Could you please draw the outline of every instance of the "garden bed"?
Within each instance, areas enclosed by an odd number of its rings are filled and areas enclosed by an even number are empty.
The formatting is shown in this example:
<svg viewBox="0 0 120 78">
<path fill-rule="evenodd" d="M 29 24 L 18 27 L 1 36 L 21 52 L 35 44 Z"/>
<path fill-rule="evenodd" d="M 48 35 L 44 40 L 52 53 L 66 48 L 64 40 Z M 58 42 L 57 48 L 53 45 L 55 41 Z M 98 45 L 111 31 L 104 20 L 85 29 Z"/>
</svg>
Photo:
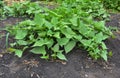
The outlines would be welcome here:
<svg viewBox="0 0 120 78">
<path fill-rule="evenodd" d="M 120 73 L 119 75 L 120 69 L 120 47 L 120 32 L 115 32 L 116 38 L 114 39 L 109 39 L 106 41 L 106 45 L 107 45 L 109 50 L 112 50 L 113 54 L 113 56 L 108 59 L 108 62 L 105 62 L 101 60 L 97 61 L 93 60 L 89 57 L 87 56 L 87 52 L 81 49 L 75 48 L 67 55 L 68 61 L 54 60 L 48 60 L 50 61 L 40 59 L 39 56 L 40 55 L 34 55 L 30 53 L 24 54 L 22 58 L 19 58 L 13 55 L 14 54 L 5 53 L 6 51 L 5 46 L 6 42 L 5 41 L 5 37 L 1 38 L 0 41 L 0 78 L 120 78 Z M 107 26 L 118 26 L 116 27 L 120 28 L 120 14 L 112 14 L 110 20 L 111 18 L 111 21 L 106 23 Z M 17 22 L 23 20 L 20 18 L 12 18 L 12 17 L 5 20 L 1 21 L 0 22 L 0 28 L 4 28 L 7 25 L 14 24 Z M 0 31 L 0 35 L 4 35 L 5 33 L 5 31 Z M 10 38 L 9 41 L 12 41 Z"/>
</svg>

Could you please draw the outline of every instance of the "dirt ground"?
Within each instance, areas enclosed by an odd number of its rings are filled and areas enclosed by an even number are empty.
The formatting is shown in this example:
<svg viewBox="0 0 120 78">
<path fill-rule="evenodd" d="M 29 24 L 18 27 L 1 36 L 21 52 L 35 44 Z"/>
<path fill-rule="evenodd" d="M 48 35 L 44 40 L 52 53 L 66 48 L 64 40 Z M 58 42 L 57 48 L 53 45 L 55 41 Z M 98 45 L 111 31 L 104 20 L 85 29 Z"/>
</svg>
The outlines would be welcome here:
<svg viewBox="0 0 120 78">
<path fill-rule="evenodd" d="M 120 32 L 117 32 L 115 33 L 116 37 L 115 39 L 111 39 L 111 38 L 105 41 L 107 46 L 108 46 L 108 49 L 113 51 L 113 56 L 109 58 L 108 62 L 105 62 L 101 60 L 97 61 L 93 60 L 89 57 L 87 56 L 87 52 L 81 49 L 75 48 L 72 52 L 67 55 L 68 61 L 66 62 L 58 60 L 54 61 L 49 61 L 40 59 L 39 56 L 40 55 L 34 55 L 30 53 L 28 53 L 24 54 L 22 58 L 19 58 L 17 57 L 13 54 L 5 53 L 6 51 L 5 46 L 6 42 L 5 41 L 5 37 L 1 38 L 0 41 L 0 78 L 120 78 Z M 115 26 L 119 28 L 120 28 L 120 14 L 112 14 L 111 16 L 111 20 L 105 24 L 108 26 Z M 0 29 L 5 27 L 5 25 L 15 24 L 15 23 L 20 21 L 23 19 L 19 18 L 8 18 L 8 19 L 1 21 L 0 22 Z M 0 31 L 0 36 L 6 34 L 5 31 Z M 11 39 L 8 40 L 11 41 Z"/>
</svg>

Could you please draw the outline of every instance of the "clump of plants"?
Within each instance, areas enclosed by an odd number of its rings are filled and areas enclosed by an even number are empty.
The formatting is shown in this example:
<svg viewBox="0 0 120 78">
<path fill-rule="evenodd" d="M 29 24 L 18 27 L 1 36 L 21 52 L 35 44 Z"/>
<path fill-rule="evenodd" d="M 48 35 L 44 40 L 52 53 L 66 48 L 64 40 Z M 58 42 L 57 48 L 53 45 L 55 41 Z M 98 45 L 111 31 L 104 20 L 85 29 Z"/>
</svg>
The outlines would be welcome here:
<svg viewBox="0 0 120 78">
<path fill-rule="evenodd" d="M 47 8 L 42 8 L 42 9 L 37 6 L 38 9 L 37 10 L 35 6 L 31 6 L 27 11 L 22 11 L 24 15 L 24 13 L 33 14 L 33 20 L 27 20 L 23 21 L 16 25 L 11 27 L 8 27 L 7 30 L 10 34 L 14 36 L 15 42 L 11 44 L 11 48 L 9 48 L 9 51 L 14 52 L 18 57 L 22 57 L 23 53 L 27 50 L 35 54 L 40 54 L 40 57 L 43 59 L 55 58 L 54 59 L 58 58 L 62 60 L 67 60 L 64 54 L 68 54 L 75 46 L 84 48 L 92 58 L 96 59 L 103 58 L 106 62 L 107 60 L 107 54 L 108 56 L 107 48 L 104 42 L 104 40 L 105 40 L 111 36 L 112 36 L 112 32 L 106 27 L 105 26 L 105 22 L 103 21 L 95 21 L 93 20 L 93 16 L 84 10 L 83 11 L 83 6 L 80 6 L 79 0 L 76 0 L 72 2 L 67 1 L 63 1 L 60 6 L 52 10 L 51 10 Z M 15 7 L 19 10 L 21 8 Z M 34 5 L 36 5 L 36 3 L 31 4 Z"/>
<path fill-rule="evenodd" d="M 78 7 L 89 14 L 92 15 L 93 18 L 100 19 L 101 20 L 106 19 L 110 16 L 109 15 L 103 7 L 103 5 L 100 0 L 74 0 L 68 1 L 70 0 L 65 0 L 65 3 L 67 3 L 67 5 L 75 7 Z"/>
<path fill-rule="evenodd" d="M 120 11 L 120 0 L 99 0 L 102 1 L 103 4 L 106 9 L 111 9 L 115 10 Z"/>
<path fill-rule="evenodd" d="M 15 2 L 10 6 L 6 6 L 4 2 L 4 5 L 1 10 L 2 10 L 1 14 L 2 13 L 1 15 L 3 19 L 7 18 L 8 17 L 12 17 L 10 16 L 14 17 L 18 17 L 18 16 L 22 17 L 26 17 L 33 18 L 33 15 L 34 17 L 35 13 L 39 13 L 43 12 L 42 7 L 40 7 L 38 3 L 33 3 L 29 1 L 24 1 L 26 2 Z"/>
<path fill-rule="evenodd" d="M 3 14 L 3 10 L 4 2 L 3 1 L 0 1 L 0 16 L 1 18 Z"/>
<path fill-rule="evenodd" d="M 53 0 L 53 2 L 57 2 L 58 4 L 59 5 L 55 4 L 53 4 L 57 6 L 55 7 L 61 6 L 61 4 L 65 6 L 79 7 L 79 9 L 81 9 L 89 14 L 93 17 L 101 20 L 106 19 L 107 19 L 107 18 L 109 15 L 103 7 L 103 3 L 102 5 L 101 1 L 97 0 L 63 0 L 65 1 L 61 0 Z M 38 13 L 43 12 L 42 8 L 46 7 L 45 6 L 43 7 L 41 6 L 40 8 L 39 2 L 35 3 L 34 2 L 30 2 L 29 0 L 22 2 L 15 2 L 10 6 L 5 6 L 5 4 L 3 8 L 2 6 L 2 15 L 4 18 L 10 16 L 15 16 L 13 17 L 18 16 L 23 16 L 21 17 L 26 16 L 33 18 L 32 17 L 36 14 L 34 13 Z M 46 4 L 48 3 L 49 5 L 49 2 L 45 2 Z"/>
</svg>

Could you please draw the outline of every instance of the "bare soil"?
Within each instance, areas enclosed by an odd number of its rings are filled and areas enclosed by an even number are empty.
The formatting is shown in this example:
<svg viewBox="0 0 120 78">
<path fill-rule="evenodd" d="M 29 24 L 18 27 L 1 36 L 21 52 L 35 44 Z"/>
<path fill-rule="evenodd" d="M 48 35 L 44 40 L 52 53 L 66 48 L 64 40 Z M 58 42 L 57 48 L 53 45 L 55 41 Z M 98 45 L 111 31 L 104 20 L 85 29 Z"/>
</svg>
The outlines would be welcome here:
<svg viewBox="0 0 120 78">
<path fill-rule="evenodd" d="M 108 48 L 108 50 L 113 52 L 113 56 L 109 58 L 108 62 L 103 62 L 105 61 L 101 60 L 96 61 L 87 56 L 87 52 L 84 50 L 78 48 L 74 48 L 67 56 L 68 60 L 67 62 L 58 60 L 48 60 L 50 61 L 40 59 L 39 56 L 40 55 L 36 55 L 29 53 L 24 54 L 22 58 L 19 58 L 14 55 L 15 54 L 6 53 L 6 49 L 5 44 L 6 44 L 5 40 L 5 36 L 1 38 L 0 39 L 0 78 L 120 78 L 120 40 L 120 32 L 118 31 L 119 32 L 115 32 L 116 38 L 114 39 L 111 38 L 105 41 L 106 44 Z M 110 18 L 111 20 L 108 22 L 106 22 L 107 27 L 108 26 L 112 26 L 120 28 L 120 14 L 112 14 Z M 8 18 L 8 19 L 1 21 L 0 22 L 0 29 L 4 28 L 7 25 L 12 25 L 22 20 L 21 18 Z M 0 36 L 3 35 L 7 34 L 6 33 L 5 31 L 0 31 Z M 10 38 L 9 41 L 12 41 Z"/>
</svg>

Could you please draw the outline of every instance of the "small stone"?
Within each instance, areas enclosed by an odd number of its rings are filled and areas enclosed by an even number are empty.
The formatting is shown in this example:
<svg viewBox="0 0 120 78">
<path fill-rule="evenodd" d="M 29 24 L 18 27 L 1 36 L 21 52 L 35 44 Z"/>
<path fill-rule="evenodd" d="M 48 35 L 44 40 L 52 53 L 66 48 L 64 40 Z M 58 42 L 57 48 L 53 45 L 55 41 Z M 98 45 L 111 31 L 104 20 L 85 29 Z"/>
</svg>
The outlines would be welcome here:
<svg viewBox="0 0 120 78">
<path fill-rule="evenodd" d="M 88 78 L 88 74 L 85 74 L 85 77 Z"/>
<path fill-rule="evenodd" d="M 37 73 L 36 77 L 37 75 L 37 78 L 41 78 L 40 77 Z"/>
<path fill-rule="evenodd" d="M 33 77 L 34 73 L 31 73 L 31 77 Z"/>
<path fill-rule="evenodd" d="M 1 59 L 3 56 L 1 53 L 0 55 Z"/>
<path fill-rule="evenodd" d="M 68 64 L 66 62 L 62 62 L 63 66 L 64 65 Z"/>
<path fill-rule="evenodd" d="M 0 76 L 4 75 L 5 74 L 0 72 Z"/>
<path fill-rule="evenodd" d="M 81 70 L 82 69 L 85 67 L 81 66 Z"/>
<path fill-rule="evenodd" d="M 93 59 L 89 57 L 88 60 L 89 60 Z"/>
<path fill-rule="evenodd" d="M 86 68 L 90 68 L 87 64 L 85 67 Z"/>
</svg>

